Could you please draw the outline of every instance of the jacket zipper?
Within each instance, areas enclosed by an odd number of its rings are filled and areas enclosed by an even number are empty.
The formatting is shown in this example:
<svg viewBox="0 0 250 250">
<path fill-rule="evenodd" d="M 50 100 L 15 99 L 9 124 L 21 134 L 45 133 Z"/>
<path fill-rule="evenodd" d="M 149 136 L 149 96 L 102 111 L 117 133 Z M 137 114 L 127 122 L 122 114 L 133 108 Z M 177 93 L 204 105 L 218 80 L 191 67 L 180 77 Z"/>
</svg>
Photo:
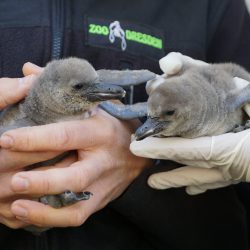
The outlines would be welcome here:
<svg viewBox="0 0 250 250">
<path fill-rule="evenodd" d="M 51 0 L 51 30 L 52 35 L 51 54 L 51 59 L 60 59 L 62 55 L 62 42 L 64 30 L 64 8 L 65 8 L 64 4 L 64 0 Z M 43 232 L 40 236 L 34 236 L 35 238 L 35 244 L 34 248 L 37 250 L 47 250 L 49 249 L 47 232 Z"/>
<path fill-rule="evenodd" d="M 51 55 L 51 59 L 59 59 L 62 55 L 62 43 L 64 28 L 64 8 L 65 8 L 64 4 L 64 0 L 51 0 L 52 6 L 51 16 L 52 28 L 52 40 Z"/>
<path fill-rule="evenodd" d="M 64 8 L 65 8 L 64 4 L 64 0 L 51 0 L 51 22 L 52 36 L 51 55 L 51 59 L 60 59 L 62 55 L 62 43 L 64 28 Z M 48 243 L 47 232 L 43 232 L 40 236 L 36 236 L 35 239 L 35 249 L 38 250 L 48 250 L 49 248 Z"/>
</svg>

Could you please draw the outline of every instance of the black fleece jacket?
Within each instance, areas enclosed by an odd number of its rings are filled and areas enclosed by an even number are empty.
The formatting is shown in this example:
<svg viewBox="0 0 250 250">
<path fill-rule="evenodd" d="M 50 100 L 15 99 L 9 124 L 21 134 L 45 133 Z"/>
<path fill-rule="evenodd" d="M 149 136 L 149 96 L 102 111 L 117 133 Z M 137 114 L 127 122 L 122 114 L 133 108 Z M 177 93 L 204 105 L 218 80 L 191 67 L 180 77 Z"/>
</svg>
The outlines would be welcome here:
<svg viewBox="0 0 250 250">
<path fill-rule="evenodd" d="M 91 0 L 0 0 L 0 77 L 20 77 L 22 65 L 28 61 L 44 66 L 50 60 L 63 57 L 76 56 L 89 60 L 95 68 L 126 69 L 138 69 L 145 68 L 160 74 L 158 60 L 170 51 L 178 51 L 191 57 L 209 62 L 219 62 L 232 61 L 240 64 L 250 71 L 250 19 L 243 0 L 139 0 L 135 1 L 123 0 L 109 0 L 105 1 Z M 146 183 L 149 173 L 170 169 L 179 165 L 168 161 L 161 165 L 145 171 L 132 184 L 121 197 L 99 212 L 90 217 L 85 224 L 78 228 L 52 229 L 38 238 L 23 230 L 13 230 L 0 225 L 0 249 L 36 250 L 37 249 L 70 250 L 137 249 L 201 250 L 247 250 L 249 233 L 247 228 L 248 210 L 244 205 L 233 187 L 224 188 L 193 197 L 189 196 L 181 189 L 158 191 L 149 188 Z M 145 101 L 146 95 L 143 87 L 138 87 L 131 93 L 129 101 Z M 112 27 L 115 27 L 116 35 L 112 38 Z M 241 192 L 240 197 L 247 203 L 247 199 Z"/>
</svg>

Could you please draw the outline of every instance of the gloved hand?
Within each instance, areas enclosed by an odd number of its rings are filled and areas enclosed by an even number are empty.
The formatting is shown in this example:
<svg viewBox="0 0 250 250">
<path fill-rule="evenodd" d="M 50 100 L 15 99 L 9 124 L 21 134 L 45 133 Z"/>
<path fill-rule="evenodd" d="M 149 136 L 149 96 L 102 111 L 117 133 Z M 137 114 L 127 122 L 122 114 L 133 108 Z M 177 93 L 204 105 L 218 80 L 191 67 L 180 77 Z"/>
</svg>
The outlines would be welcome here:
<svg viewBox="0 0 250 250">
<path fill-rule="evenodd" d="M 133 141 L 130 146 L 130 150 L 136 155 L 156 159 L 161 159 L 172 160 L 183 164 L 187 166 L 170 171 L 151 175 L 147 183 L 152 187 L 158 189 L 165 189 L 173 187 L 178 187 L 187 186 L 186 191 L 190 194 L 196 194 L 204 192 L 208 189 L 212 189 L 222 187 L 242 181 L 250 181 L 250 156 L 249 152 L 250 142 L 250 129 L 237 133 L 229 133 L 217 136 L 209 137 L 202 137 L 193 139 L 179 138 L 160 138 L 150 137 L 140 141 Z"/>
<path fill-rule="evenodd" d="M 176 138 L 160 138 L 150 137 L 140 141 L 133 141 L 130 146 L 131 151 L 136 155 L 156 159 L 174 160 L 187 166 L 170 171 L 156 174 L 150 176 L 148 183 L 151 187 L 158 189 L 165 189 L 173 187 L 179 187 L 186 186 L 186 192 L 193 195 L 204 192 L 208 189 L 213 189 L 225 186 L 242 181 L 250 181 L 250 155 L 247 150 L 250 146 L 250 129 L 237 133 L 227 133 L 222 135 L 210 137 L 202 137 L 194 139 Z M 172 75 L 180 72 L 193 65 L 204 65 L 206 63 L 184 56 L 179 53 L 171 53 L 161 60 L 159 65 L 166 75 Z M 235 78 L 236 85 L 240 88 L 245 87 L 248 82 L 239 78 Z M 155 82 L 147 87 L 151 89 L 158 86 L 153 86 Z M 245 109 L 248 113 L 250 105 L 246 105 Z M 161 84 L 160 79 L 156 85 Z"/>
</svg>

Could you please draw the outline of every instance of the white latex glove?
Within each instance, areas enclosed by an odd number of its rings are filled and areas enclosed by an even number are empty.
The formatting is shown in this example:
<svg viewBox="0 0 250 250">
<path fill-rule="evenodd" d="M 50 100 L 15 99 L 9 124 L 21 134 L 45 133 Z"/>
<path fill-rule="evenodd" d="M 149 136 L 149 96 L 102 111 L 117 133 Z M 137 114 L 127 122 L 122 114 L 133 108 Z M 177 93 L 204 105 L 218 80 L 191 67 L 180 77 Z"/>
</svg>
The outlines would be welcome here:
<svg viewBox="0 0 250 250">
<path fill-rule="evenodd" d="M 150 137 L 140 141 L 133 141 L 130 146 L 130 150 L 136 155 L 156 159 L 172 160 L 183 164 L 188 165 L 171 171 L 154 174 L 149 177 L 148 184 L 152 187 L 158 189 L 163 189 L 186 186 L 186 192 L 193 195 L 204 192 L 208 189 L 213 189 L 244 181 L 250 182 L 250 156 L 249 152 L 250 144 L 250 129 L 237 133 L 229 133 L 217 136 L 209 137 L 202 137 L 194 139 L 176 138 L 160 138 Z M 176 74 L 188 67 L 195 65 L 198 66 L 208 65 L 205 63 L 191 58 L 178 53 L 170 53 L 160 61 L 160 66 L 166 75 L 164 76 Z M 235 82 L 239 89 L 245 87 L 248 82 L 239 78 L 235 78 Z M 245 106 L 245 111 L 249 114 L 249 104 Z M 158 79 L 156 88 L 161 83 Z"/>
<path fill-rule="evenodd" d="M 160 138 L 150 137 L 140 141 L 133 141 L 130 146 L 130 149 L 135 155 L 155 159 L 159 159 L 172 160 L 188 166 L 186 166 L 166 172 L 159 173 L 151 175 L 147 183 L 152 187 L 158 189 L 163 189 L 186 186 L 187 193 L 192 194 L 196 194 L 204 192 L 208 189 L 213 189 L 225 186 L 242 181 L 246 181 L 250 182 L 250 156 L 249 152 L 250 144 L 250 129 L 237 133 L 229 133 L 217 136 L 209 137 L 202 137 L 193 139 L 177 138 Z"/>
<path fill-rule="evenodd" d="M 169 54 L 159 60 L 159 65 L 164 74 L 160 75 L 157 75 L 156 79 L 151 80 L 147 82 L 146 87 L 146 91 L 148 95 L 157 87 L 164 82 L 167 77 L 170 76 L 177 74 L 189 67 L 196 66 L 204 66 L 209 64 L 199 60 L 195 60 L 189 57 L 177 52 L 170 52 Z"/>
</svg>

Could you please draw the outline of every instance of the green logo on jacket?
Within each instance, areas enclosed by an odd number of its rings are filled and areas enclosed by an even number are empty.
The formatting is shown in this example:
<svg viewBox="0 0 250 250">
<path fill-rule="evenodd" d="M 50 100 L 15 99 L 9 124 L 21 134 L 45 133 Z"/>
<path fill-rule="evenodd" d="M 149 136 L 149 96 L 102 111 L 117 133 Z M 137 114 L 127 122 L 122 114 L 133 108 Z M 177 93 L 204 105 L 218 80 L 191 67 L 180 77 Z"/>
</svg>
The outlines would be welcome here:
<svg viewBox="0 0 250 250">
<path fill-rule="evenodd" d="M 109 41 L 114 44 L 115 39 L 118 38 L 121 40 L 121 48 L 122 50 L 126 50 L 127 46 L 127 42 L 125 41 L 131 41 L 142 44 L 159 49 L 161 50 L 163 47 L 163 43 L 162 39 L 151 35 L 140 32 L 133 30 L 127 29 L 123 30 L 120 25 L 119 21 L 113 21 L 109 26 L 90 23 L 88 28 L 88 32 L 92 34 L 105 36 L 109 36 Z"/>
</svg>

